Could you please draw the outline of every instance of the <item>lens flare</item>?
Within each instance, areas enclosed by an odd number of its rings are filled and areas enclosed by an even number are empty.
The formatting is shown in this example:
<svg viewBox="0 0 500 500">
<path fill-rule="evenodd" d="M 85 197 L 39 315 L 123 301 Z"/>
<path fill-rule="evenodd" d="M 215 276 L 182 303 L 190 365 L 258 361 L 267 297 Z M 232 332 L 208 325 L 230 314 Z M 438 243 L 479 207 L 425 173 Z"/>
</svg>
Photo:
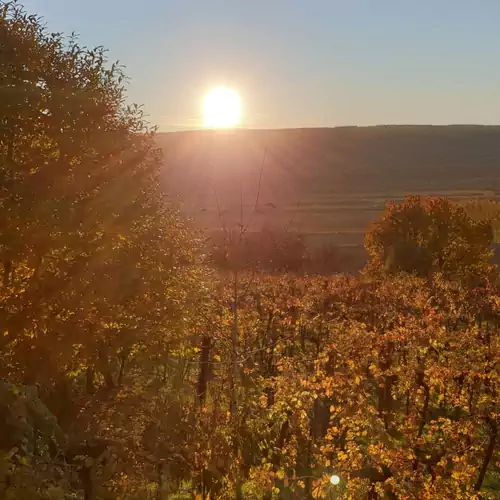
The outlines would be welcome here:
<svg viewBox="0 0 500 500">
<path fill-rule="evenodd" d="M 340 482 L 340 477 L 334 474 L 330 477 L 330 481 L 332 485 L 338 485 Z"/>
</svg>

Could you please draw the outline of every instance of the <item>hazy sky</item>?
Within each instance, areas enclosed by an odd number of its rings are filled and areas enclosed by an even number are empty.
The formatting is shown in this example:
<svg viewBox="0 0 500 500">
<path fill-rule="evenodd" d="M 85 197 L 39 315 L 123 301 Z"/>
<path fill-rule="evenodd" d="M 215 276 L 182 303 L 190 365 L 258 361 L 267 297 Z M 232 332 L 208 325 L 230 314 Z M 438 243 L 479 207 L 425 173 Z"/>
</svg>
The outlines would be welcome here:
<svg viewBox="0 0 500 500">
<path fill-rule="evenodd" d="M 151 120 L 164 130 L 200 128 L 200 109 L 203 96 L 210 88 L 221 85 L 233 87 L 240 93 L 243 103 L 243 127 L 284 127 L 421 123 L 427 124 L 468 123 L 499 124 L 500 118 L 500 0 L 141 0 L 23 0 L 26 7 L 44 17 L 51 31 L 78 32 L 86 45 L 103 45 L 110 49 L 110 58 L 124 63 L 130 76 L 129 93 L 131 100 L 144 104 Z"/>
</svg>

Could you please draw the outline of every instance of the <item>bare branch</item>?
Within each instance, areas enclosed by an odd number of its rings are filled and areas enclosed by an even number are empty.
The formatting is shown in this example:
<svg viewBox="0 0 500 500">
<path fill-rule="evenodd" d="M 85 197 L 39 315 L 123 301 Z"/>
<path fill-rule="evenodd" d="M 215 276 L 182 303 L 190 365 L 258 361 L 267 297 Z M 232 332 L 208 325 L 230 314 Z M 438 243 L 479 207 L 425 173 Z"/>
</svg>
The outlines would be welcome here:
<svg viewBox="0 0 500 500">
<path fill-rule="evenodd" d="M 257 194 L 256 197 L 254 207 L 248 221 L 246 225 L 242 230 L 241 235 L 243 235 L 249 228 L 253 218 L 254 214 L 255 214 L 258 207 L 259 197 L 260 199 L 261 186 L 263 174 L 264 167 L 267 155 L 267 146 L 264 150 L 264 154 L 261 166 L 259 178 Z"/>
<path fill-rule="evenodd" d="M 226 237 L 228 233 L 226 224 L 221 210 L 217 193 L 215 186 L 214 189 L 213 187 L 216 203 L 219 217 L 221 221 L 222 227 L 223 230 L 226 235 Z"/>
</svg>

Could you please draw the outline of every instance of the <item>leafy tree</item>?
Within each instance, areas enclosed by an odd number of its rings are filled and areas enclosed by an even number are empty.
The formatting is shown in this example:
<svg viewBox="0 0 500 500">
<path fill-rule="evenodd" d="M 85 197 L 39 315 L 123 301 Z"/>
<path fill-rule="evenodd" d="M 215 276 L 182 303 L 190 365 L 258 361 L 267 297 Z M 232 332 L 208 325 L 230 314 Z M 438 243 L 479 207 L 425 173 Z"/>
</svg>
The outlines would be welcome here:
<svg viewBox="0 0 500 500">
<path fill-rule="evenodd" d="M 500 203 L 497 201 L 489 199 L 475 199 L 471 200 L 468 200 L 462 204 L 468 215 L 474 220 L 479 221 L 485 221 L 491 224 L 493 232 L 493 239 L 495 243 L 499 243 L 500 239 Z"/>
<path fill-rule="evenodd" d="M 494 484 L 498 417 L 498 369 L 491 364 L 498 350 L 496 287 L 490 286 L 473 290 L 435 275 L 432 286 L 424 279 L 403 274 L 394 278 L 373 279 L 369 277 L 317 279 L 268 278 L 248 285 L 248 295 L 240 295 L 240 365 L 242 369 L 240 436 L 239 472 L 228 467 L 225 471 L 228 481 L 237 472 L 245 478 L 243 490 L 257 498 L 328 498 L 331 494 L 339 498 L 479 498 L 478 491 L 487 499 L 487 484 Z M 218 371 L 211 383 L 224 391 L 224 372 Z M 328 480 L 332 472 L 341 476 L 341 484 L 334 488 Z M 221 435 L 227 424 L 220 420 Z"/>
<path fill-rule="evenodd" d="M 491 226 L 486 220 L 476 221 L 469 217 L 463 207 L 459 206 L 444 198 L 425 198 L 418 196 L 409 196 L 400 204 L 388 203 L 385 214 L 375 222 L 366 237 L 366 248 L 370 258 L 370 267 L 378 269 L 383 269 L 390 273 L 403 271 L 423 276 L 427 276 L 435 272 L 442 272 L 448 277 L 461 277 L 485 274 L 488 270 L 492 232 Z"/>
<path fill-rule="evenodd" d="M 75 39 L 47 33 L 37 16 L 29 16 L 15 3 L 1 3 L 0 17 L 0 210 L 2 279 L 0 291 L 0 374 L 7 382 L 0 384 L 0 499 L 120 500 L 182 498 L 259 499 L 364 498 L 481 499 L 497 497 L 500 474 L 498 444 L 500 372 L 500 291 L 497 270 L 489 265 L 490 226 L 447 200 L 411 197 L 400 205 L 391 205 L 366 238 L 372 271 L 359 276 L 299 277 L 291 274 L 267 275 L 246 267 L 242 257 L 244 225 L 224 249 L 225 272 L 212 273 L 200 255 L 200 238 L 164 200 L 161 187 L 160 154 L 139 107 L 126 107 L 120 67 L 107 65 L 104 51 L 81 48 Z M 300 240 L 268 237 L 268 248 L 260 260 L 281 258 L 274 270 L 298 270 L 304 262 L 304 248 Z M 328 481 L 334 472 L 341 480 L 337 486 Z"/>
<path fill-rule="evenodd" d="M 208 283 L 206 271 L 199 265 L 200 238 L 165 201 L 161 185 L 161 153 L 154 144 L 154 129 L 149 128 L 139 107 L 126 105 L 122 71 L 116 63 L 108 67 L 104 50 L 81 47 L 74 36 L 67 40 L 61 35 L 49 33 L 39 18 L 28 14 L 16 2 L 0 2 L 0 226 L 0 257 L 4 273 L 0 295 L 1 375 L 15 383 L 38 384 L 40 395 L 78 453 L 66 457 L 79 472 L 76 487 L 89 500 L 105 495 L 104 490 L 119 487 L 100 463 L 103 456 L 112 449 L 117 465 L 128 469 L 131 476 L 156 480 L 161 454 L 156 453 L 153 460 L 142 460 L 148 467 L 131 473 L 131 462 L 122 463 L 141 441 L 143 434 L 159 413 L 144 403 L 139 394 L 151 394 L 151 406 L 170 404 L 159 382 L 178 355 L 184 361 L 194 355 L 191 348 L 200 324 L 194 312 L 199 308 Z M 127 424 L 116 415 L 118 407 L 127 416 L 141 414 L 138 423 L 124 433 Z"/>
<path fill-rule="evenodd" d="M 0 414 L 2 422 L 2 436 L 0 440 L 0 497 L 16 500 L 64 499 L 66 494 L 74 493 L 71 484 L 71 469 L 63 460 L 66 444 L 65 437 L 59 427 L 55 418 L 37 396 L 36 390 L 7 383 L 0 383 Z"/>
</svg>

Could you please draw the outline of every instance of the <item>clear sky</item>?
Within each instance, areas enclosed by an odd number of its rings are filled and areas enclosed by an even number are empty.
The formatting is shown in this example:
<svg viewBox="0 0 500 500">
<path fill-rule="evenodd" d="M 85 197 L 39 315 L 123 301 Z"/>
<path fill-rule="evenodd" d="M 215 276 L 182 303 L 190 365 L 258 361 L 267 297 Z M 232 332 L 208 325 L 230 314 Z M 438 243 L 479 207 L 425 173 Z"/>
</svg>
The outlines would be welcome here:
<svg viewBox="0 0 500 500">
<path fill-rule="evenodd" d="M 129 95 L 131 100 L 143 104 L 152 121 L 165 130 L 200 128 L 202 97 L 210 88 L 222 85 L 232 87 L 240 93 L 243 103 L 243 126 L 260 128 L 316 126 L 392 124 L 500 123 L 500 0 L 168 0 L 23 0 L 26 7 L 44 17 L 51 31 L 78 32 L 84 45 L 105 45 L 110 51 L 110 59 L 122 61 L 130 78 Z"/>
</svg>

